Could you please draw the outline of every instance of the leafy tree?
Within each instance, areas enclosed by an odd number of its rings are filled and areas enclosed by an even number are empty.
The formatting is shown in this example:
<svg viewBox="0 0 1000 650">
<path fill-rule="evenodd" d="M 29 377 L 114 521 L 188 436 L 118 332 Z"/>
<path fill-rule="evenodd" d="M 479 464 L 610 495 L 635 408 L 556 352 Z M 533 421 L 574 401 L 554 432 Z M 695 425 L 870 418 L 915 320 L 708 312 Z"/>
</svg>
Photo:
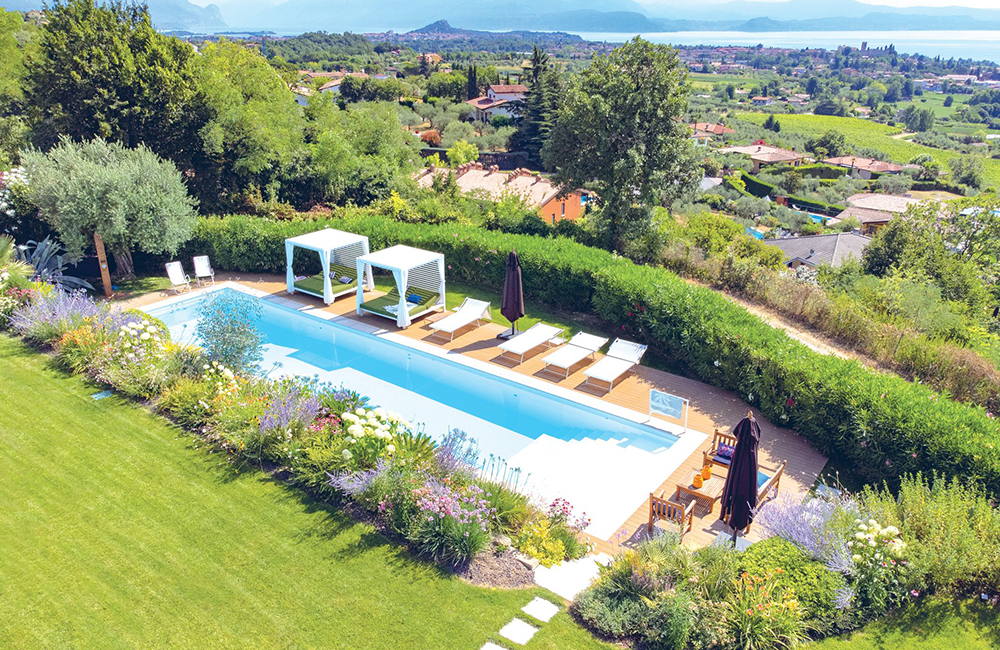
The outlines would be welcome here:
<svg viewBox="0 0 1000 650">
<path fill-rule="evenodd" d="M 0 59 L 3 63 L 0 67 L 0 168 L 4 168 L 16 160 L 18 150 L 24 146 L 28 133 L 28 126 L 24 114 L 25 106 L 23 90 L 27 74 L 26 59 L 34 54 L 37 49 L 37 30 L 31 22 L 25 21 L 20 13 L 6 11 L 0 8 Z"/>
<path fill-rule="evenodd" d="M 950 107 L 952 106 L 954 102 L 954 98 L 952 95 L 948 95 L 945 99 L 943 103 L 944 108 L 945 107 Z"/>
<path fill-rule="evenodd" d="M 408 175 L 418 157 L 414 140 L 399 124 L 396 111 L 392 105 L 380 103 L 352 105 L 349 110 L 340 110 L 330 97 L 313 98 L 307 110 L 310 120 L 308 128 L 310 142 L 308 146 L 310 160 L 309 169 L 303 174 L 312 180 L 312 193 L 308 199 L 341 203 L 352 202 L 361 206 L 388 197 Z"/>
<path fill-rule="evenodd" d="M 831 130 L 826 132 L 822 135 L 807 141 L 806 146 L 807 150 L 814 152 L 819 157 L 819 149 L 825 150 L 826 154 L 824 157 L 837 157 L 845 155 L 849 152 L 847 142 L 845 136 L 837 131 Z"/>
<path fill-rule="evenodd" d="M 467 76 L 455 70 L 454 72 L 446 73 L 437 72 L 430 75 L 426 86 L 427 94 L 432 97 L 438 97 L 456 101 L 463 101 L 467 99 L 468 87 L 468 81 Z"/>
<path fill-rule="evenodd" d="M 933 128 L 935 119 L 934 112 L 930 109 L 918 109 L 915 105 L 910 105 L 903 112 L 902 119 L 909 131 L 920 132 L 927 131 Z"/>
<path fill-rule="evenodd" d="M 885 193 L 897 195 L 901 195 L 907 193 L 910 189 L 912 185 L 912 180 L 910 176 L 902 174 L 884 174 L 878 180 L 876 184 L 878 189 Z"/>
<path fill-rule="evenodd" d="M 555 180 L 571 189 L 591 185 L 597 192 L 604 227 L 614 246 L 621 246 L 628 236 L 647 230 L 652 220 L 651 206 L 670 202 L 690 192 L 700 179 L 700 168 L 695 161 L 688 130 L 683 120 L 687 107 L 687 74 L 676 50 L 664 45 L 654 45 L 637 37 L 605 56 L 594 59 L 590 67 L 579 74 L 566 94 L 556 125 L 543 150 L 543 158 L 555 171 Z"/>
<path fill-rule="evenodd" d="M 33 149 L 23 154 L 31 198 L 38 207 L 40 216 L 51 224 L 66 247 L 68 261 L 79 261 L 97 233 L 113 253 L 117 263 L 117 273 L 126 277 L 135 274 L 130 251 L 137 250 L 154 254 L 173 253 L 191 236 L 195 221 L 194 200 L 190 197 L 174 164 L 161 158 L 143 145 L 131 150 L 120 143 L 109 143 L 99 138 L 77 144 L 64 135 L 57 145 L 46 154 Z"/>
<path fill-rule="evenodd" d="M 958 156 L 948 161 L 952 181 L 961 184 L 974 188 L 979 188 L 982 186 L 983 168 L 983 163 L 980 157 L 976 156 Z"/>
<path fill-rule="evenodd" d="M 460 140 L 464 140 L 468 141 L 475 137 L 476 134 L 473 126 L 467 122 L 453 121 L 447 125 L 441 135 L 441 145 L 446 148 L 449 148 Z"/>
<path fill-rule="evenodd" d="M 159 33 L 153 28 L 145 5 L 135 5 L 115 0 L 98 4 L 93 0 L 57 0 L 47 11 L 48 22 L 41 30 L 38 41 L 39 53 L 29 61 L 26 95 L 35 123 L 36 142 L 43 147 L 53 146 L 61 134 L 76 140 L 88 140 L 97 137 L 132 148 L 142 144 L 186 167 L 189 154 L 197 146 L 192 136 L 197 130 L 201 114 L 193 102 L 195 93 L 192 64 L 195 54 L 190 45 Z"/>
<path fill-rule="evenodd" d="M 276 71 L 257 52 L 225 40 L 217 43 L 206 44 L 196 62 L 195 79 L 206 117 L 205 124 L 200 130 L 200 148 L 195 159 L 195 174 L 191 183 L 200 199 L 214 209 L 220 201 L 244 191 L 253 186 L 275 188 L 283 169 L 303 147 L 303 119 L 290 91 Z"/>
<path fill-rule="evenodd" d="M 464 140 L 458 140 L 451 147 L 447 149 L 447 156 L 450 164 L 456 167 L 463 164 L 476 161 L 479 155 L 479 151 L 476 145 L 470 143 Z"/>
</svg>

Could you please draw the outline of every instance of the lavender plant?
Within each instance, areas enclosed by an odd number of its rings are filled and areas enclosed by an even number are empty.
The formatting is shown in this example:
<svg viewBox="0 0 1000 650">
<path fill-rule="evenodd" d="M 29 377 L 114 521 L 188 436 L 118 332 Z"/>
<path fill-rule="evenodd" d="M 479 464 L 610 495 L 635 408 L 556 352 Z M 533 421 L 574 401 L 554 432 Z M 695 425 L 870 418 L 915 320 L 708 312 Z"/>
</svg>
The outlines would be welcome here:
<svg viewBox="0 0 1000 650">
<path fill-rule="evenodd" d="M 10 326 L 24 338 L 35 343 L 50 344 L 67 332 L 83 324 L 86 319 L 97 316 L 107 309 L 82 292 L 69 292 L 57 289 L 44 294 L 38 294 L 32 300 L 15 310 L 10 319 Z"/>
</svg>

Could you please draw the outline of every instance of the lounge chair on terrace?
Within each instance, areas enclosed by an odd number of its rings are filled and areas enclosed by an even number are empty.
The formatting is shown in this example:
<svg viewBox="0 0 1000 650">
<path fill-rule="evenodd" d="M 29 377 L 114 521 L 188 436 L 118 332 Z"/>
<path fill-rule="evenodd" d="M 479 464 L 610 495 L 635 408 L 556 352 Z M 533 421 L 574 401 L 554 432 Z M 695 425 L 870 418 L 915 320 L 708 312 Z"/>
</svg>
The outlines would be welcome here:
<svg viewBox="0 0 1000 650">
<path fill-rule="evenodd" d="M 456 331 L 473 323 L 479 326 L 483 320 L 489 320 L 491 313 L 491 303 L 466 297 L 455 312 L 431 324 L 430 328 L 437 334 L 449 336 L 449 340 L 453 340 Z"/>
<path fill-rule="evenodd" d="M 545 370 L 557 369 L 568 378 L 571 368 L 588 357 L 592 357 L 603 345 L 607 343 L 608 339 L 581 332 L 571 338 L 567 345 L 545 356 L 542 360 L 545 364 Z"/>
<path fill-rule="evenodd" d="M 191 286 L 191 281 L 189 276 L 183 272 L 183 268 L 180 261 L 174 261 L 165 264 L 165 266 L 171 286 L 174 292 L 178 293 L 182 290 L 190 290 Z"/>
<path fill-rule="evenodd" d="M 788 461 L 784 461 L 775 469 L 758 465 L 757 484 L 758 487 L 756 513 L 769 501 L 776 498 L 779 494 L 780 480 Z M 751 525 L 748 525 L 743 531 L 745 535 L 750 532 Z"/>
<path fill-rule="evenodd" d="M 361 303 L 360 309 L 370 313 L 394 319 L 398 317 L 400 297 L 397 287 L 393 287 L 387 294 Z M 407 310 L 410 316 L 427 310 L 436 303 L 439 297 L 438 293 L 411 286 L 406 289 L 407 304 Z"/>
<path fill-rule="evenodd" d="M 196 280 L 200 286 L 205 278 L 206 279 L 210 280 L 212 285 L 215 285 L 214 274 L 214 270 L 207 255 L 193 257 L 193 262 L 195 270 Z"/>
<path fill-rule="evenodd" d="M 560 345 L 564 341 L 558 337 L 562 334 L 563 329 L 540 323 L 536 323 L 532 327 L 508 340 L 498 346 L 501 351 L 501 357 L 507 354 L 518 358 L 518 363 L 523 363 L 524 355 L 542 345 Z"/>
<path fill-rule="evenodd" d="M 647 527 L 647 532 L 652 533 L 655 521 L 667 521 L 672 522 L 680 526 L 680 534 L 681 540 L 686 533 L 691 531 L 693 527 L 693 510 L 695 503 L 694 499 L 689 500 L 686 504 L 664 498 L 662 491 L 658 497 L 651 492 L 649 500 L 650 506 Z"/>
<path fill-rule="evenodd" d="M 609 392 L 614 387 L 613 383 L 637 365 L 646 351 L 648 346 L 632 342 L 616 339 L 612 344 L 606 356 L 584 371 L 586 377 L 585 384 L 591 385 L 593 381 L 607 383 Z"/>
<path fill-rule="evenodd" d="M 329 274 L 331 282 L 333 296 L 335 297 L 349 292 L 357 287 L 357 269 L 331 262 Z M 296 290 L 320 297 L 324 296 L 324 281 L 323 272 L 295 280 L 293 285 Z"/>
</svg>

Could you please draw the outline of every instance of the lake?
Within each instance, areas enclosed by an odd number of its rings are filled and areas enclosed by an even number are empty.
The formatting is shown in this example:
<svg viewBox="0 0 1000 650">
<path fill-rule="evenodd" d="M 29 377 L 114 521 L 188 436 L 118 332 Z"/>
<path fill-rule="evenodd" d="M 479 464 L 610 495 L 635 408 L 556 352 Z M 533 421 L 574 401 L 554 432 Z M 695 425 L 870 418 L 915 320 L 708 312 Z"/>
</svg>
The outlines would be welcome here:
<svg viewBox="0 0 1000 650">
<path fill-rule="evenodd" d="M 766 46 L 790 48 L 815 48 L 835 49 L 841 45 L 859 46 L 865 40 L 872 47 L 894 44 L 896 51 L 902 53 L 915 53 L 946 58 L 967 58 L 1000 62 L 1000 30 L 878 31 L 862 31 L 812 31 L 756 32 L 704 31 L 643 33 L 642 37 L 653 42 L 680 45 L 753 45 L 762 44 Z M 590 32 L 573 32 L 587 40 L 621 42 L 630 39 L 634 34 Z"/>
</svg>

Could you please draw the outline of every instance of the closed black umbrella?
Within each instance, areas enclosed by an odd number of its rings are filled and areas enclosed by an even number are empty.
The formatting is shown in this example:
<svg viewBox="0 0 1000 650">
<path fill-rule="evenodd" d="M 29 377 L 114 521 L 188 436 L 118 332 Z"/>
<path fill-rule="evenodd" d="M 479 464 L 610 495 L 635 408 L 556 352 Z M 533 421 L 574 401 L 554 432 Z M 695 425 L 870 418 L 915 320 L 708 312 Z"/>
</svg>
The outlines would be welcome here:
<svg viewBox="0 0 1000 650">
<path fill-rule="evenodd" d="M 757 504 L 758 476 L 758 450 L 760 435 L 760 429 L 751 412 L 748 416 L 740 421 L 734 430 L 736 443 L 721 499 L 721 510 L 720 517 L 734 529 L 733 540 L 735 541 L 738 531 L 744 529 L 752 522 Z"/>
<path fill-rule="evenodd" d="M 505 278 L 500 311 L 502 315 L 510 321 L 512 325 L 510 333 L 501 336 L 513 336 L 516 330 L 516 321 L 524 315 L 524 304 L 521 269 L 516 251 L 511 251 L 507 259 Z"/>
</svg>

